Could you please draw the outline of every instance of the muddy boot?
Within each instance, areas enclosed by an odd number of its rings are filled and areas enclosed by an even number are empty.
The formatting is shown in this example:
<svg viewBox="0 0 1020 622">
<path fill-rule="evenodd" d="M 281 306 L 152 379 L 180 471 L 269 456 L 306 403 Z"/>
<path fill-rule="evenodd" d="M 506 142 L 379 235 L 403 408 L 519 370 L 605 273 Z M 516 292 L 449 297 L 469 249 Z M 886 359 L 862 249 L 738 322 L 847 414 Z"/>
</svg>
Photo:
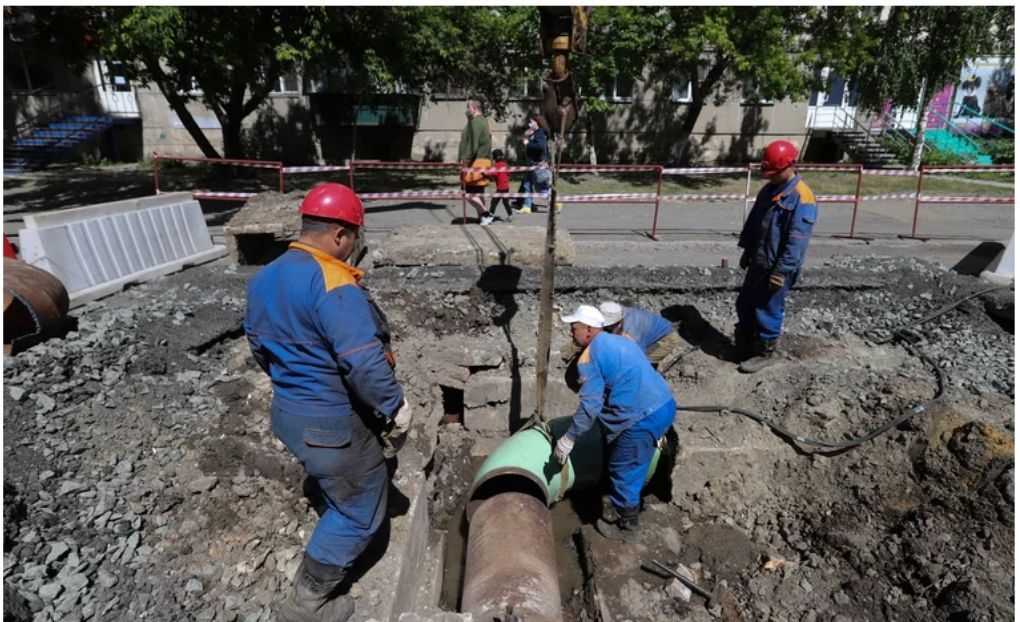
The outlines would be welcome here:
<svg viewBox="0 0 1020 622">
<path fill-rule="evenodd" d="M 331 599 L 331 594 L 344 578 L 345 568 L 323 564 L 310 559 L 306 554 L 295 577 L 293 592 L 278 605 L 276 613 L 278 622 L 345 622 L 353 614 L 355 607 L 352 599 L 345 594 Z"/>
<path fill-rule="evenodd" d="M 767 341 L 755 339 L 755 356 L 743 362 L 737 369 L 742 373 L 753 374 L 771 365 L 777 361 L 776 346 L 778 339 Z"/>
<path fill-rule="evenodd" d="M 639 535 L 639 518 L 640 506 L 632 508 L 615 508 L 615 517 L 610 520 L 599 518 L 596 522 L 596 530 L 607 539 L 614 540 L 620 540 L 630 543 L 637 542 Z"/>
</svg>

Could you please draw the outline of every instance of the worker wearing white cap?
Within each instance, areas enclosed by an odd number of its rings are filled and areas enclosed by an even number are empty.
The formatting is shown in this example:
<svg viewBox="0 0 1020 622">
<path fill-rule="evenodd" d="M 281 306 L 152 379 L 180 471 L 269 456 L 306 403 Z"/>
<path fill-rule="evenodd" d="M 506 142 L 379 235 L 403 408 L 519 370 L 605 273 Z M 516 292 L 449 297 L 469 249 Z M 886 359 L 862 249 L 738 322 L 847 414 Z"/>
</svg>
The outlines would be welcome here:
<svg viewBox="0 0 1020 622">
<path fill-rule="evenodd" d="M 609 445 L 608 471 L 611 489 L 609 495 L 617 516 L 596 521 L 596 529 L 609 539 L 635 540 L 637 536 L 641 491 L 657 442 L 671 426 L 676 413 L 676 403 L 666 382 L 651 366 L 641 349 L 633 340 L 602 331 L 606 318 L 593 306 L 581 305 L 575 312 L 560 319 L 570 325 L 573 341 L 583 349 L 578 360 L 578 370 L 581 387 L 579 405 L 569 429 L 557 442 L 553 455 L 561 464 L 565 464 L 576 440 L 590 429 L 596 421 L 602 426 Z"/>
<path fill-rule="evenodd" d="M 673 351 L 680 342 L 680 338 L 671 322 L 662 316 L 640 309 L 623 306 L 616 302 L 608 301 L 600 303 L 599 308 L 605 319 L 604 331 L 631 338 L 640 346 L 651 364 L 656 368 Z"/>
</svg>

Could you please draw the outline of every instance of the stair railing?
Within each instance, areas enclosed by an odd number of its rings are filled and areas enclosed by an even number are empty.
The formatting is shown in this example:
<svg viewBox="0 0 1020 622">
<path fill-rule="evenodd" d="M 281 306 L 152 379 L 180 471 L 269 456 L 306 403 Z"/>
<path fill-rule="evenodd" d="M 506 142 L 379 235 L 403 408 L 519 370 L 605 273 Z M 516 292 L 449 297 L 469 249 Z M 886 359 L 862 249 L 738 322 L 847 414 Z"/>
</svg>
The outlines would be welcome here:
<svg viewBox="0 0 1020 622">
<path fill-rule="evenodd" d="M 968 113 L 969 118 L 975 118 L 988 123 L 1005 131 L 1011 135 L 1015 135 L 1015 129 L 1004 124 L 994 118 L 987 116 L 976 110 L 962 103 L 953 106 L 955 107 L 950 111 L 950 118 L 956 118 L 957 114 L 957 110 Z"/>
<path fill-rule="evenodd" d="M 860 131 L 866 136 L 866 140 L 868 144 L 875 144 L 884 148 L 880 140 L 874 137 L 874 130 L 862 122 L 854 115 L 844 108 L 840 107 L 835 109 L 835 125 L 843 129 L 848 129 Z M 890 134 L 886 136 L 893 141 L 900 148 L 904 148 L 911 143 L 895 135 Z"/>
<path fill-rule="evenodd" d="M 4 145 L 6 149 L 16 144 L 18 140 L 22 138 L 41 125 L 45 125 L 52 122 L 73 114 L 84 114 L 82 110 L 89 103 L 97 101 L 95 97 L 88 97 L 109 84 L 101 83 L 72 93 L 68 96 L 62 94 L 55 102 L 33 114 L 11 128 L 4 128 Z"/>
<path fill-rule="evenodd" d="M 986 155 L 986 149 L 973 138 L 964 131 L 957 127 L 947 118 L 937 111 L 931 109 L 930 113 L 944 123 L 950 134 L 957 137 L 963 141 L 975 151 L 979 154 Z"/>
<path fill-rule="evenodd" d="M 903 135 L 905 131 L 909 137 L 913 135 L 914 128 L 903 130 L 901 119 L 890 109 L 883 118 L 882 131 L 883 136 L 889 139 L 895 144 L 897 148 L 912 153 L 914 145 L 914 140 Z M 922 146 L 922 152 L 926 151 L 930 152 L 933 148 L 925 142 Z"/>
</svg>

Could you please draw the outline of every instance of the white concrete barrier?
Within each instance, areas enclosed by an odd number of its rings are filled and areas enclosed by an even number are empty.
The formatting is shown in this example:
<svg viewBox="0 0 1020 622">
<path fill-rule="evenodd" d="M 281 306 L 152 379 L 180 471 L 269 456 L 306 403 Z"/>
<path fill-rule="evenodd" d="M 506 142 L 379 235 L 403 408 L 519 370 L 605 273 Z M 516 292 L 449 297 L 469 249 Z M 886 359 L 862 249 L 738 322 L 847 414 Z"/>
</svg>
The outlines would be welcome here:
<svg viewBox="0 0 1020 622">
<path fill-rule="evenodd" d="M 19 231 L 22 260 L 49 272 L 61 280 L 67 289 L 72 307 L 119 291 L 127 284 L 149 280 L 177 271 L 187 266 L 206 262 L 226 255 L 226 246 L 213 244 L 199 203 L 191 198 L 190 192 L 166 194 L 30 215 L 24 218 L 26 228 Z"/>
</svg>

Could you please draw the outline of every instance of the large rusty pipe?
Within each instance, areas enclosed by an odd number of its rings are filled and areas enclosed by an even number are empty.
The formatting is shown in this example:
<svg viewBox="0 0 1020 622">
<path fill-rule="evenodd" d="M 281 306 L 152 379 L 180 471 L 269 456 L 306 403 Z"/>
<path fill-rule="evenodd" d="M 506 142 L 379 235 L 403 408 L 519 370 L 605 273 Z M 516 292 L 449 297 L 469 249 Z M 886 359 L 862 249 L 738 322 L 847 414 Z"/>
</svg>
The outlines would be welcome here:
<svg viewBox="0 0 1020 622">
<path fill-rule="evenodd" d="M 549 506 L 561 499 L 567 491 L 592 486 L 600 482 L 604 465 L 604 441 L 601 426 L 595 425 L 577 440 L 564 470 L 551 455 L 555 441 L 571 426 L 571 417 L 549 420 L 547 428 L 535 426 L 519 431 L 501 444 L 480 467 L 469 491 L 466 511 L 469 522 L 467 553 L 460 609 L 481 620 L 503 619 L 507 605 L 513 606 L 513 613 L 526 622 L 562 619 L 558 577 Z M 662 453 L 657 447 L 646 477 L 646 483 L 655 472 Z"/>
<path fill-rule="evenodd" d="M 509 606 L 514 615 L 528 622 L 559 622 L 563 621 L 551 515 L 545 503 L 532 495 L 516 492 L 507 492 L 489 498 L 478 507 L 472 519 L 469 534 L 461 606 L 462 612 L 473 614 L 475 620 L 503 619 Z"/>
<path fill-rule="evenodd" d="M 4 306 L 4 353 L 8 354 L 57 333 L 62 328 L 69 306 L 68 294 L 62 283 L 53 275 L 43 270 L 14 259 L 4 258 L 3 271 Z"/>
</svg>

